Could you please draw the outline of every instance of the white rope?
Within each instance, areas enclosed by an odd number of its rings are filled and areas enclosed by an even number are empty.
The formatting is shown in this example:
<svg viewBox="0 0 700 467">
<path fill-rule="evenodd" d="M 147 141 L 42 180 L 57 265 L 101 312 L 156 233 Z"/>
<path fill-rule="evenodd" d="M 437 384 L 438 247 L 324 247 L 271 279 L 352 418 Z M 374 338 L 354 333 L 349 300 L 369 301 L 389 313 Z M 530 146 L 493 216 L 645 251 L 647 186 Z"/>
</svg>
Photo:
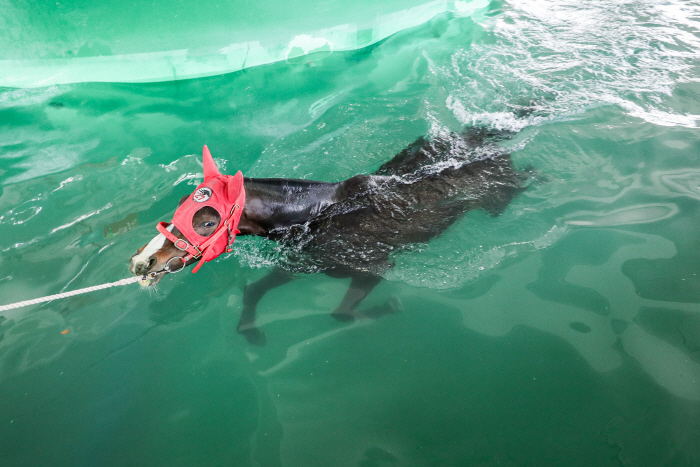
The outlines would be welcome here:
<svg viewBox="0 0 700 467">
<path fill-rule="evenodd" d="M 34 299 L 24 301 L 6 305 L 0 305 L 0 311 L 4 311 L 50 301 L 99 290 L 112 287 L 127 285 L 142 280 L 143 276 L 135 276 L 114 282 L 85 288 Z"/>
</svg>

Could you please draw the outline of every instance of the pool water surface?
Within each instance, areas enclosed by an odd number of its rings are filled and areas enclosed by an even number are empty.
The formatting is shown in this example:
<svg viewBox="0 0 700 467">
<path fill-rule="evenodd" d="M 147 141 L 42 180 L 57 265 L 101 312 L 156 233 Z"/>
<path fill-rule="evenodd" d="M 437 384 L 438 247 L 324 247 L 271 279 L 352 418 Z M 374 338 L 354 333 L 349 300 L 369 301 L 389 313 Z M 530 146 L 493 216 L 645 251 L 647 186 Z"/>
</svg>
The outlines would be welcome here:
<svg viewBox="0 0 700 467">
<path fill-rule="evenodd" d="M 614 2 L 513 0 L 492 3 L 472 16 L 449 11 L 356 50 L 321 51 L 214 76 L 144 83 L 70 82 L 43 87 L 0 87 L 0 305 L 127 278 L 129 257 L 156 234 L 155 223 L 170 220 L 179 199 L 202 181 L 201 150 L 206 143 L 223 173 L 333 181 L 372 172 L 420 136 L 437 137 L 475 125 L 518 133 L 500 144 L 519 169 L 535 168 L 532 184 L 497 217 L 473 210 L 430 243 L 412 245 L 392 256 L 395 265 L 359 308 L 398 302 L 397 310 L 378 319 L 341 323 L 329 317 L 349 286 L 349 280 L 308 273 L 268 293 L 258 305 L 258 324 L 267 339 L 264 346 L 251 345 L 236 332 L 244 287 L 271 272 L 285 254 L 273 241 L 237 236 L 234 250 L 198 271 L 166 276 L 154 289 L 130 285 L 0 313 L 0 464 L 8 466 L 628 466 L 700 466 L 700 92 L 700 7 L 696 2 L 619 0 Z"/>
</svg>

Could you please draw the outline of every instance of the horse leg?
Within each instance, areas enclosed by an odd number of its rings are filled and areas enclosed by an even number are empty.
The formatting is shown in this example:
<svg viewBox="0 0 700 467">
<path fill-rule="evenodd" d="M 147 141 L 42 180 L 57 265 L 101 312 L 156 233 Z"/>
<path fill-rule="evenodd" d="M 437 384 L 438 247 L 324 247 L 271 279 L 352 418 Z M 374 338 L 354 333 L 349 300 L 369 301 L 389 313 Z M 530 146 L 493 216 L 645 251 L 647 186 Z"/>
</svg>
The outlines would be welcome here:
<svg viewBox="0 0 700 467">
<path fill-rule="evenodd" d="M 263 345 L 265 340 L 264 335 L 255 325 L 255 316 L 257 304 L 266 293 L 274 288 L 281 286 L 289 282 L 293 279 L 293 274 L 280 268 L 275 268 L 270 274 L 255 282 L 247 286 L 244 291 L 242 299 L 243 307 L 238 326 L 238 332 L 244 336 L 252 344 Z"/>
<path fill-rule="evenodd" d="M 353 275 L 351 283 L 349 288 L 340 304 L 332 314 L 333 317 L 340 321 L 352 321 L 357 318 L 364 318 L 371 317 L 366 314 L 356 311 L 355 308 L 373 289 L 382 279 L 378 276 L 366 275 Z"/>
</svg>

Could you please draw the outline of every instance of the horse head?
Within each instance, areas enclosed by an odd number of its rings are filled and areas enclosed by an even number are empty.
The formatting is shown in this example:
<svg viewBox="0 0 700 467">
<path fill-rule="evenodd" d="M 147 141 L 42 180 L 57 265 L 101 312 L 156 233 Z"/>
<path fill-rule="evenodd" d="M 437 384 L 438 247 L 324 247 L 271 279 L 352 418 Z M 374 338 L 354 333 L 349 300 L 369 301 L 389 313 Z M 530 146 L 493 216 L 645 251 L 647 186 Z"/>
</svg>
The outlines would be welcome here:
<svg viewBox="0 0 700 467">
<path fill-rule="evenodd" d="M 129 269 L 132 274 L 145 276 L 142 285 L 149 286 L 157 284 L 164 274 L 182 271 L 185 267 L 199 261 L 193 272 L 196 272 L 203 263 L 213 260 L 225 251 L 230 252 L 235 237 L 245 201 L 245 191 L 243 185 L 243 177 L 240 171 L 234 176 L 222 175 L 217 168 L 207 147 L 204 146 L 203 155 L 204 181 L 190 194 L 181 199 L 171 223 L 160 222 L 157 227 L 160 233 L 140 249 L 130 259 Z"/>
</svg>

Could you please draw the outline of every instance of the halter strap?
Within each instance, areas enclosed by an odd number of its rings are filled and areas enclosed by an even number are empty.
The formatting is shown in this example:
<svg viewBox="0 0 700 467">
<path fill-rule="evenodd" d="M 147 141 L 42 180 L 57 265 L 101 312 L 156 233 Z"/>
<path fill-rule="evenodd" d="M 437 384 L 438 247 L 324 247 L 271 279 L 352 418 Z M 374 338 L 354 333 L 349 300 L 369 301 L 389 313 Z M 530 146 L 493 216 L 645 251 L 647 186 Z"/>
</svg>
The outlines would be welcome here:
<svg viewBox="0 0 700 467">
<path fill-rule="evenodd" d="M 236 234 L 241 233 L 237 228 L 232 232 L 231 227 L 235 219 L 234 213 L 241 208 L 238 204 L 234 204 L 229 215 L 219 226 L 215 232 L 211 235 L 200 245 L 194 245 L 185 239 L 179 238 L 166 228 L 169 224 L 160 221 L 157 225 L 157 230 L 173 243 L 176 248 L 186 253 L 182 258 L 183 263 L 187 263 L 189 260 L 202 258 L 193 270 L 193 274 L 197 272 L 204 262 L 203 254 L 225 233 L 228 233 L 228 243 L 225 251 L 229 253 L 232 251 L 232 244 Z"/>
</svg>

